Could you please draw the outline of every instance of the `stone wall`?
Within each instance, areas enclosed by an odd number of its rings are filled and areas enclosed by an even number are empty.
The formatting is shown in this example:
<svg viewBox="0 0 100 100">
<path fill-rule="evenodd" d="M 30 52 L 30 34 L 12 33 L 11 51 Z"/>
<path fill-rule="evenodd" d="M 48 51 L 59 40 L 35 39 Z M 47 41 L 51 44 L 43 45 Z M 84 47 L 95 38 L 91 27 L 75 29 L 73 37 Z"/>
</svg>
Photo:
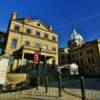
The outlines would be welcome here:
<svg viewBox="0 0 100 100">
<path fill-rule="evenodd" d="M 24 74 L 22 73 L 8 73 L 7 76 L 7 80 L 9 83 L 10 84 L 15 84 L 23 82 L 28 81 L 28 76 L 25 72 Z"/>
</svg>

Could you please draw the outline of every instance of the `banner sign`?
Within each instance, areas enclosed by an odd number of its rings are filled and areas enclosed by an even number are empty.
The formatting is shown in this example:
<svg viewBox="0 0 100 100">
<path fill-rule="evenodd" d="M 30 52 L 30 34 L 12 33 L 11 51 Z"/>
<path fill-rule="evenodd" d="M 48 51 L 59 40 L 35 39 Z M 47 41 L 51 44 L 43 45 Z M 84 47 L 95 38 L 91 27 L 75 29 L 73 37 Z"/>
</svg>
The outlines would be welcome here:
<svg viewBox="0 0 100 100">
<path fill-rule="evenodd" d="M 34 56 L 34 64 L 38 64 L 39 62 L 39 52 L 37 51 L 35 51 Z"/>
</svg>

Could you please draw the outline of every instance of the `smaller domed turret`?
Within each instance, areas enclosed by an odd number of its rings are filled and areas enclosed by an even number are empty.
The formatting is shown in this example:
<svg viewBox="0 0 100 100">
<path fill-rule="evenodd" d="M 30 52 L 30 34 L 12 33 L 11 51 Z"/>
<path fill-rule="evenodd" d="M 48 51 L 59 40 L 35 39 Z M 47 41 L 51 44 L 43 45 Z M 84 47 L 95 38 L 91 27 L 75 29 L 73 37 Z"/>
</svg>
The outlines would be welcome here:
<svg viewBox="0 0 100 100">
<path fill-rule="evenodd" d="M 84 42 L 83 37 L 77 32 L 75 26 L 73 29 L 73 32 L 72 32 L 70 40 L 69 39 L 68 44 L 69 48 L 77 48 L 82 46 Z"/>
</svg>

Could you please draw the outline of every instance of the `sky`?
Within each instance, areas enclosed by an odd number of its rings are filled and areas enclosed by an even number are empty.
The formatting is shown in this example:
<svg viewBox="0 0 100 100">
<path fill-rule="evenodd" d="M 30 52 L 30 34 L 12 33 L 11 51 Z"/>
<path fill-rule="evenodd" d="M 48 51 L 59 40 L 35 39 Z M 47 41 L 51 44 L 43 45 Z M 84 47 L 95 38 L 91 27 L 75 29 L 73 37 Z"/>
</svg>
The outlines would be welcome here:
<svg viewBox="0 0 100 100">
<path fill-rule="evenodd" d="M 90 41 L 96 39 L 100 39 L 100 0 L 0 0 L 0 31 L 6 32 L 7 31 L 8 23 L 12 13 L 13 12 L 15 11 L 17 14 L 17 18 L 29 17 L 32 19 L 39 19 L 43 21 L 46 25 L 52 25 L 55 32 L 56 31 L 58 33 L 59 39 L 59 47 L 67 47 L 67 42 L 70 38 L 70 36 L 72 32 L 73 26 L 75 26 L 77 30 L 83 37 L 85 41 Z"/>
</svg>

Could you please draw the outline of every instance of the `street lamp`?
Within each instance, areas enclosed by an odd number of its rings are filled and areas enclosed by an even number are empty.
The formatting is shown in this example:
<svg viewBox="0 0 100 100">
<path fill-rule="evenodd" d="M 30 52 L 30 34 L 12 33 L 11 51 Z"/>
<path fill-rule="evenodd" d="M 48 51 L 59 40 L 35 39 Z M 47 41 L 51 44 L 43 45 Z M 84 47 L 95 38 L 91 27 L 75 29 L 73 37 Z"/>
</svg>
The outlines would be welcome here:
<svg viewBox="0 0 100 100">
<path fill-rule="evenodd" d="M 45 91 L 47 94 L 48 90 L 48 74 L 47 76 L 48 72 L 47 69 L 46 56 L 45 57 L 45 75 L 46 73 L 45 80 Z"/>
<path fill-rule="evenodd" d="M 40 83 L 40 67 L 41 55 L 41 48 L 39 48 L 39 61 L 38 66 L 38 70 L 37 83 L 37 90 L 38 90 Z"/>
<path fill-rule="evenodd" d="M 82 98 L 82 100 L 86 100 L 85 90 L 84 85 L 84 77 L 80 77 L 81 90 Z"/>
<path fill-rule="evenodd" d="M 84 83 L 84 77 L 80 76 L 78 65 L 77 65 L 73 63 L 71 66 L 71 70 L 70 68 L 71 72 L 71 74 L 74 75 L 79 75 L 80 80 L 81 92 L 82 96 L 82 100 L 86 100 L 85 92 Z"/>
<path fill-rule="evenodd" d="M 47 94 L 48 90 L 48 77 L 47 73 L 48 74 L 46 61 L 47 60 L 45 55 L 45 62 L 44 60 L 45 64 L 45 70 L 46 74 L 45 78 L 45 91 Z M 46 46 L 43 46 L 43 49 L 46 50 L 47 49 Z"/>
</svg>

